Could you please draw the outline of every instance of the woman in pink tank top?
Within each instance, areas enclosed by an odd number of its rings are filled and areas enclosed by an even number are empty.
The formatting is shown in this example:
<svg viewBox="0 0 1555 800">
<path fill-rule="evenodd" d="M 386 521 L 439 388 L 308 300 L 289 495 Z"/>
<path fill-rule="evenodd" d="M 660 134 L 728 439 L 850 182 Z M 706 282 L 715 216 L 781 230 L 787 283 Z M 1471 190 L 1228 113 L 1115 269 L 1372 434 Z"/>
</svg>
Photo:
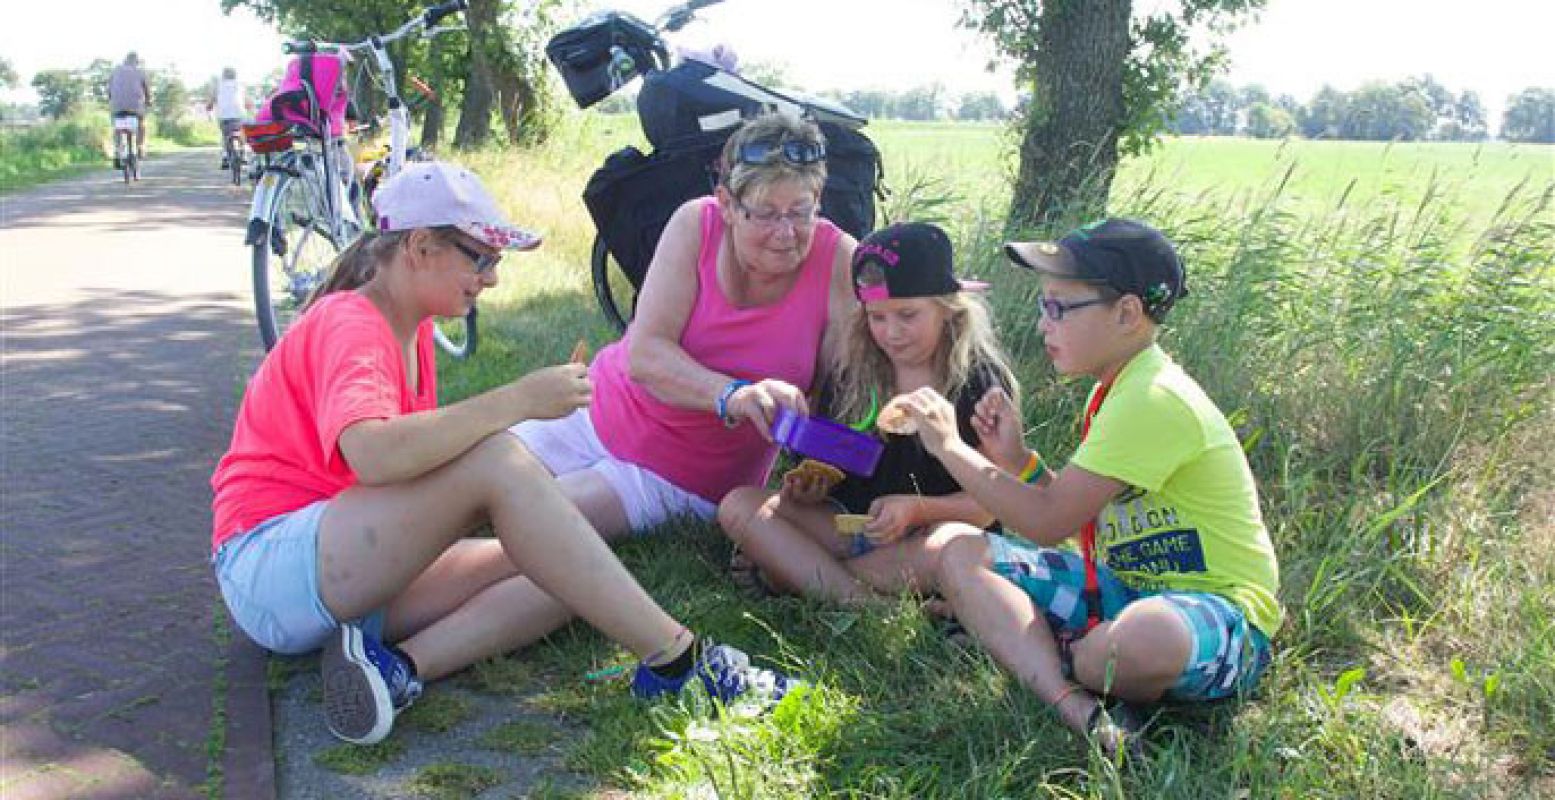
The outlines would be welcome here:
<svg viewBox="0 0 1555 800">
<path fill-rule="evenodd" d="M 596 391 L 590 407 L 561 420 L 523 422 L 511 429 L 554 475 L 594 526 L 608 538 L 646 530 L 675 515 L 688 514 L 711 519 L 721 498 L 736 486 L 763 484 L 776 454 L 769 428 L 779 406 L 806 412 L 806 398 L 854 299 L 848 271 L 855 240 L 817 214 L 826 174 L 824 141 L 815 123 L 776 113 L 750 120 L 731 136 L 722 153 L 720 183 L 713 196 L 689 201 L 673 214 L 658 244 L 627 336 L 600 351 L 589 372 Z"/>
</svg>

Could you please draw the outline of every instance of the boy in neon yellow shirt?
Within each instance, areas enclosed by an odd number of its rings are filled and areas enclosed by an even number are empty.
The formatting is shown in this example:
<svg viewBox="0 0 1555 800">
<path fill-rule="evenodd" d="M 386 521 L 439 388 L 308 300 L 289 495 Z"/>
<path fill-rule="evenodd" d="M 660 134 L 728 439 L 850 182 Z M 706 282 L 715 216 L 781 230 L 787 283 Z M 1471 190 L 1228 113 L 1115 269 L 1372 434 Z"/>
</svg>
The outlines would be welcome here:
<svg viewBox="0 0 1555 800">
<path fill-rule="evenodd" d="M 925 446 L 981 505 L 1029 542 L 1003 536 L 961 537 L 946 548 L 938 569 L 938 584 L 958 618 L 1000 662 L 1060 714 L 1065 723 L 1111 752 L 1138 748 L 1139 723 L 1124 705 L 1109 713 L 1101 698 L 1111 696 L 1133 703 L 1210 700 L 1250 693 L 1269 659 L 1269 638 L 1281 624 L 1277 561 L 1259 510 L 1256 488 L 1237 437 L 1212 399 L 1155 344 L 1157 327 L 1185 289 L 1182 262 L 1163 234 L 1135 220 L 1109 219 L 1072 232 L 1058 242 L 1006 244 L 1007 255 L 1017 264 L 1041 273 L 1040 328 L 1048 355 L 1061 375 L 1090 375 L 1097 380 L 1082 419 L 1082 441 L 1067 465 L 1054 474 L 1022 440 L 1022 419 L 1008 396 L 994 388 L 979 403 L 973 425 L 994 459 L 960 444 L 952 405 L 928 389 L 905 398 Z M 1055 547 L 1073 538 L 1080 552 Z"/>
</svg>

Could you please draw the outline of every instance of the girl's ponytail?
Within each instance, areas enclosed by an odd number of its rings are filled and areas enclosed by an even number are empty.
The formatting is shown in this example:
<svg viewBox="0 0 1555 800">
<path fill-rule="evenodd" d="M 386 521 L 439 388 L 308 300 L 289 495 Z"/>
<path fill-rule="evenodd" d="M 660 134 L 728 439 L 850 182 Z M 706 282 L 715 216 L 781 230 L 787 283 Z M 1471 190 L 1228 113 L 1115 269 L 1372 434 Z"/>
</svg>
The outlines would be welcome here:
<svg viewBox="0 0 1555 800">
<path fill-rule="evenodd" d="M 371 280 L 380 265 L 402 242 L 406 235 L 407 231 L 392 231 L 388 232 L 366 231 L 336 257 L 325 280 L 311 294 L 299 313 L 304 312 L 320 299 L 332 293 L 357 289 Z"/>
</svg>

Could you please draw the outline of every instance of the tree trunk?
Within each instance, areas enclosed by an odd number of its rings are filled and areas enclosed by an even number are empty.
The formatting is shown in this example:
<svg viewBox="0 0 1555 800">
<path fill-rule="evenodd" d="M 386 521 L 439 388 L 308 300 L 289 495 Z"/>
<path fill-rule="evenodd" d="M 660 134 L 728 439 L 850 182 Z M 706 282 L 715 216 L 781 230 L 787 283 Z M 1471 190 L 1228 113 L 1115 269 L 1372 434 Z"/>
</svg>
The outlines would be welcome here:
<svg viewBox="0 0 1555 800">
<path fill-rule="evenodd" d="M 440 37 L 433 39 L 430 49 L 428 61 L 428 77 L 434 81 L 434 86 L 443 86 L 437 90 L 437 97 L 426 104 L 422 122 L 420 145 L 424 151 L 433 151 L 438 146 L 446 119 L 446 113 L 444 102 L 452 93 L 445 88 L 448 81 L 443 80 L 446 74 L 445 63 L 447 53 Z"/>
<path fill-rule="evenodd" d="M 1026 117 L 1010 217 L 1011 230 L 1017 231 L 1085 220 L 1104 211 L 1118 159 L 1118 141 L 1125 115 L 1123 88 L 1124 68 L 1129 50 L 1130 0 L 1071 0 L 1042 3 L 1034 91 Z"/>
<path fill-rule="evenodd" d="M 454 143 L 457 148 L 472 148 L 481 146 L 490 135 L 492 106 L 495 94 L 490 65 L 488 32 L 496 27 L 499 10 L 499 0 L 471 0 L 465 18 L 469 33 L 470 46 L 469 73 L 465 82 L 465 90 Z"/>
<path fill-rule="evenodd" d="M 499 75 L 496 80 L 499 98 L 499 105 L 509 142 L 513 144 L 530 143 L 535 142 L 537 131 L 532 130 L 531 118 L 537 111 L 537 93 L 530 81 L 524 77 L 510 73 Z"/>
<path fill-rule="evenodd" d="M 424 115 L 420 140 L 420 145 L 423 150 L 428 151 L 435 150 L 439 142 L 446 115 L 443 106 L 439 103 L 433 103 L 428 106 Z"/>
</svg>

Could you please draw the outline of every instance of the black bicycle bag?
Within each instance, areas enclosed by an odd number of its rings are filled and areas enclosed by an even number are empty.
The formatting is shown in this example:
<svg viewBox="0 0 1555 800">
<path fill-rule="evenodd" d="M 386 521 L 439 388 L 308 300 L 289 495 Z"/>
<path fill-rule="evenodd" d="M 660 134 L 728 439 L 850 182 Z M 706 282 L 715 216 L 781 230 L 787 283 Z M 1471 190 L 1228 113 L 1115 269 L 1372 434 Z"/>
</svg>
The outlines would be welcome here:
<svg viewBox="0 0 1555 800">
<path fill-rule="evenodd" d="M 717 166 L 727 132 L 715 132 L 681 140 L 672 148 L 645 154 L 634 147 L 627 147 L 611 155 L 591 177 L 584 190 L 583 200 L 605 245 L 635 289 L 640 289 L 662 232 L 673 212 L 689 200 L 712 194 L 717 184 Z"/>
<path fill-rule="evenodd" d="M 608 249 L 635 290 L 640 288 L 663 230 L 673 212 L 690 199 L 712 194 L 718 182 L 718 165 L 722 149 L 732 129 L 693 133 L 670 140 L 649 155 L 632 146 L 613 153 L 591 177 L 583 193 L 583 201 Z M 861 238 L 875 228 L 876 202 L 882 178 L 879 153 L 874 143 L 860 132 L 828 122 L 819 123 L 827 142 L 828 177 L 822 193 L 820 214 L 856 238 Z"/>
<path fill-rule="evenodd" d="M 602 12 L 558 33 L 546 44 L 546 56 L 559 71 L 570 94 L 580 108 L 587 108 L 608 96 L 631 78 L 644 74 L 663 60 L 658 39 L 652 27 L 634 16 L 618 12 Z M 622 74 L 612 75 L 612 48 L 619 48 L 630 60 L 630 69 Z"/>
<path fill-rule="evenodd" d="M 737 127 L 742 121 L 768 110 L 777 110 L 806 115 L 821 123 L 856 129 L 867 123 L 866 119 L 841 106 L 821 98 L 805 97 L 764 87 L 702 61 L 687 58 L 668 70 L 647 74 L 637 98 L 637 109 L 643 132 L 655 148 L 663 148 L 670 142 L 684 137 Z"/>
</svg>

